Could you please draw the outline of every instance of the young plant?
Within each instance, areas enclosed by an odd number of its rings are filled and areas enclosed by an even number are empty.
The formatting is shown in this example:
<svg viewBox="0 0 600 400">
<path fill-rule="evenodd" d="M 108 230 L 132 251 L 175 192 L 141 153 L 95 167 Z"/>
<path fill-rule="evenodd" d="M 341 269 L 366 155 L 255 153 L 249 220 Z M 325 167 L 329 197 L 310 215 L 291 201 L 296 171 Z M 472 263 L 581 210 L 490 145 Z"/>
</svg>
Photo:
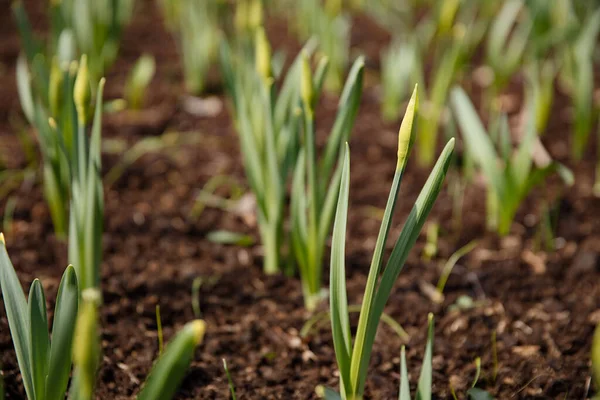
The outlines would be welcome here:
<svg viewBox="0 0 600 400">
<path fill-rule="evenodd" d="M 68 226 L 68 215 L 70 191 L 70 156 L 74 153 L 73 144 L 76 127 L 76 112 L 73 103 L 73 88 L 77 65 L 75 60 L 76 48 L 72 32 L 65 30 L 56 37 L 55 51 L 46 57 L 41 50 L 41 45 L 34 36 L 22 3 L 18 2 L 12 7 L 23 41 L 24 52 L 17 61 L 16 73 L 18 93 L 23 112 L 29 123 L 36 128 L 42 156 L 43 187 L 56 235 L 62 239 L 66 238 Z"/>
<path fill-rule="evenodd" d="M 17 275 L 6 250 L 4 235 L 0 232 L 0 286 L 13 342 L 27 397 L 31 400 L 61 400 L 65 398 L 72 362 L 75 366 L 69 394 L 70 400 L 89 400 L 93 398 L 97 370 L 101 359 L 100 334 L 98 322 L 99 314 L 100 292 L 93 288 L 84 290 L 81 294 L 81 307 L 77 275 L 73 266 L 68 266 L 63 275 L 58 290 L 51 338 L 48 332 L 48 320 L 46 312 L 46 301 L 41 283 L 37 279 L 32 282 L 27 302 Z M 206 328 L 204 320 L 195 320 L 184 326 L 158 358 L 137 398 L 141 400 L 165 400 L 173 397 L 194 355 L 195 349 L 202 341 Z"/>
<path fill-rule="evenodd" d="M 69 222 L 68 256 L 71 263 L 75 265 L 81 290 L 92 288 L 98 288 L 100 284 L 100 271 L 102 248 L 102 241 L 104 210 L 103 189 L 101 177 L 101 142 L 102 106 L 103 90 L 105 82 L 104 77 L 100 80 L 96 92 L 95 109 L 90 137 L 87 133 L 88 115 L 90 104 L 91 88 L 85 55 L 83 56 L 74 85 L 73 99 L 77 115 L 77 126 L 73 144 L 73 153 L 70 158 L 71 190 L 71 200 Z M 61 135 L 60 131 L 54 134 Z"/>
<path fill-rule="evenodd" d="M 416 41 L 407 41 L 396 39 L 381 53 L 381 63 L 382 115 L 385 120 L 390 121 L 396 120 L 400 115 L 401 104 L 410 95 L 410 86 L 406 83 L 414 79 L 415 72 L 421 64 L 418 47 Z"/>
<path fill-rule="evenodd" d="M 97 376 L 97 372 L 101 358 L 99 316 L 100 292 L 96 289 L 86 289 L 82 295 L 82 305 L 77 320 L 73 354 L 74 366 L 74 371 L 69 394 L 69 400 L 90 400 L 94 398 L 94 392 Z M 193 358 L 197 346 L 202 342 L 206 328 L 204 320 L 195 320 L 185 325 L 170 342 L 158 358 L 136 398 L 140 400 L 167 400 L 173 398 Z"/>
<path fill-rule="evenodd" d="M 363 58 L 357 59 L 350 72 L 340 99 L 336 119 L 328 140 L 323 157 L 320 161 L 316 156 L 314 109 L 316 105 L 314 91 L 319 89 L 321 83 L 313 80 L 308 57 L 305 53 L 302 58 L 302 81 L 301 88 L 304 140 L 295 167 L 291 198 L 291 241 L 295 259 L 298 264 L 303 287 L 305 305 L 308 310 L 313 310 L 321 299 L 322 266 L 325 247 L 330 231 L 341 178 L 341 163 L 334 169 L 334 165 L 339 158 L 343 143 L 348 141 L 361 98 L 364 64 Z"/>
<path fill-rule="evenodd" d="M 536 105 L 535 112 L 535 130 L 541 134 L 545 131 L 548 121 L 553 102 L 554 94 L 554 84 L 557 70 L 552 60 L 548 60 L 541 62 L 533 62 L 527 70 L 527 75 L 529 83 L 529 90 L 528 94 L 530 98 L 530 102 Z"/>
<path fill-rule="evenodd" d="M 430 400 L 432 397 L 432 365 L 434 334 L 434 319 L 432 314 L 428 314 L 428 332 L 426 346 L 415 398 L 417 400 Z M 408 371 L 407 367 L 405 347 L 402 345 L 401 354 L 400 384 L 399 395 L 399 400 L 411 400 L 410 391 L 410 382 L 408 378 Z"/>
<path fill-rule="evenodd" d="M 326 1 L 324 5 L 320 0 L 299 0 L 294 3 L 296 13 L 292 16 L 298 23 L 296 28 L 301 39 L 306 40 L 315 37 L 319 45 L 320 52 L 328 58 L 330 65 L 325 81 L 325 85 L 328 90 L 338 92 L 342 87 L 344 74 L 349 63 L 350 31 L 350 22 L 348 16 L 342 12 L 338 0 Z"/>
<path fill-rule="evenodd" d="M 148 87 L 154 76 L 156 68 L 156 63 L 154 57 L 145 53 L 138 60 L 132 69 L 128 77 L 125 87 L 125 99 L 129 108 L 133 110 L 140 110 L 143 106 L 144 101 L 146 97 Z"/>
<path fill-rule="evenodd" d="M 457 87 L 452 90 L 451 100 L 455 116 L 464 138 L 467 150 L 481 169 L 486 177 L 488 186 L 488 227 L 497 230 L 498 234 L 503 236 L 508 234 L 515 215 L 521 203 L 533 188 L 541 183 L 551 174 L 555 172 L 559 174 L 568 185 L 572 184 L 573 178 L 571 171 L 559 163 L 549 159 L 539 160 L 534 164 L 534 146 L 540 146 L 539 141 L 535 128 L 535 116 L 529 107 L 522 140 L 516 152 L 512 154 L 510 134 L 507 119 L 502 117 L 497 124 L 498 128 L 495 135 L 500 143 L 500 151 L 496 151 L 495 145 L 490 136 L 485 130 L 470 100 L 463 90 Z"/>
<path fill-rule="evenodd" d="M 415 88 L 399 131 L 397 166 L 376 244 L 368 277 L 355 338 L 352 341 L 348 311 L 345 277 L 345 238 L 348 208 L 349 184 L 349 151 L 347 146 L 344 160 L 337 209 L 335 217 L 331 254 L 330 300 L 332 332 L 337 363 L 340 374 L 340 394 L 342 399 L 357 400 L 362 398 L 372 349 L 380 319 L 395 282 L 441 189 L 454 147 L 454 138 L 447 143 L 417 199 L 395 244 L 386 266 L 382 268 L 382 260 L 401 181 L 407 165 L 408 158 L 415 136 L 415 117 L 418 103 L 417 92 Z"/>
<path fill-rule="evenodd" d="M 80 54 L 86 54 L 88 58 L 91 79 L 96 82 L 104 75 L 106 70 L 115 62 L 119 48 L 121 35 L 124 27 L 130 20 L 133 12 L 134 0 L 63 0 L 51 2 L 52 31 L 61 32 L 66 29 L 70 30 L 73 34 Z"/>
<path fill-rule="evenodd" d="M 594 106 L 594 53 L 600 28 L 600 8 L 596 8 L 582 23 L 582 27 L 575 40 L 562 48 L 563 63 L 558 76 L 566 87 L 569 95 L 572 99 L 574 111 L 574 129 L 572 145 L 572 155 L 577 160 L 581 159 L 588 143 L 593 124 L 598 112 Z"/>
<path fill-rule="evenodd" d="M 250 187 L 256 198 L 259 230 L 264 251 L 263 265 L 265 273 L 273 274 L 280 271 L 283 242 L 284 202 L 287 178 L 293 169 L 298 155 L 300 130 L 300 115 L 295 111 L 300 101 L 299 85 L 301 68 L 301 57 L 297 58 L 289 70 L 278 94 L 275 90 L 272 74 L 270 45 L 263 30 L 259 29 L 256 36 L 255 46 L 256 52 L 254 65 L 239 54 L 233 55 L 228 45 L 223 45 L 221 55 L 222 70 L 227 89 L 231 98 L 237 131 L 239 135 L 244 166 Z"/>
<path fill-rule="evenodd" d="M 221 15 L 223 11 L 224 2 L 220 1 L 172 0 L 160 0 L 164 16 L 168 27 L 176 38 L 181 56 L 186 90 L 193 95 L 200 95 L 206 86 L 206 79 L 209 69 L 217 59 L 219 44 L 222 38 L 220 23 Z"/>
<path fill-rule="evenodd" d="M 51 339 L 48 330 L 48 320 L 46 312 L 46 301 L 42 285 L 36 278 L 32 283 L 27 301 L 16 273 L 8 255 L 3 234 L 0 233 L 0 285 L 11 334 L 27 398 L 31 400 L 35 399 L 56 400 L 64 399 L 70 373 L 74 331 L 78 309 L 79 292 L 77 277 L 73 266 L 68 266 L 62 277 L 57 295 Z"/>
<path fill-rule="evenodd" d="M 506 0 L 492 23 L 488 36 L 486 51 L 487 62 L 493 72 L 493 78 L 491 87 L 488 93 L 488 102 L 494 101 L 496 95 L 507 85 L 510 78 L 518 69 L 522 63 L 526 48 L 533 26 L 533 20 L 527 11 L 524 0 Z"/>
<path fill-rule="evenodd" d="M 418 155 L 417 160 L 421 166 L 430 167 L 434 159 L 437 142 L 438 130 L 446 104 L 450 88 L 455 80 L 460 68 L 460 60 L 464 50 L 464 39 L 465 33 L 463 30 L 459 30 L 447 49 L 443 51 L 438 65 L 436 65 L 431 87 L 424 91 L 427 95 L 425 104 L 421 109 L 419 115 L 420 133 L 417 137 L 417 145 Z"/>
</svg>

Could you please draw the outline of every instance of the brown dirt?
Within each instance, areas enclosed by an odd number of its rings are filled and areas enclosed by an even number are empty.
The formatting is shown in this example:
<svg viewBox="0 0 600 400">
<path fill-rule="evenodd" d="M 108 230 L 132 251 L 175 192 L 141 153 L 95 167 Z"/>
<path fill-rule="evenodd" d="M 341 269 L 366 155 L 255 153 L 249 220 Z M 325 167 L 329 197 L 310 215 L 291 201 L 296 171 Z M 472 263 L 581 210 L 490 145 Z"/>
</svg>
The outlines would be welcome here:
<svg viewBox="0 0 600 400">
<path fill-rule="evenodd" d="M 303 309 L 299 279 L 262 275 L 259 247 L 245 248 L 212 244 L 205 237 L 211 230 L 226 229 L 257 235 L 255 226 L 234 214 L 209 208 L 196 221 L 189 216 L 197 192 L 214 174 L 228 174 L 243 185 L 244 180 L 236 134 L 225 108 L 215 117 L 198 118 L 186 113 L 181 107 L 182 87 L 175 44 L 164 30 L 153 0 L 138 1 L 136 16 L 124 36 L 120 59 L 108 76 L 107 98 L 118 97 L 130 65 L 145 51 L 157 57 L 158 70 L 147 106 L 156 119 L 134 122 L 125 117 L 110 116 L 105 124 L 104 136 L 123 138 L 129 143 L 168 130 L 199 133 L 201 143 L 180 148 L 174 157 L 159 153 L 142 157 L 105 193 L 106 205 L 102 282 L 105 302 L 102 312 L 104 358 L 99 376 L 97 399 L 129 399 L 136 393 L 157 354 L 155 306 L 160 304 L 166 339 L 192 317 L 191 284 L 195 277 L 215 278 L 213 283 L 201 287 L 200 304 L 209 329 L 177 397 L 181 399 L 225 399 L 229 396 L 221 359 L 226 358 L 240 399 L 315 399 L 314 388 L 317 384 L 337 385 L 334 356 L 328 325 L 301 340 L 298 333 L 309 316 Z M 438 257 L 427 263 L 420 258 L 424 237 L 420 238 L 397 282 L 386 310 L 412 336 L 407 345 L 412 382 L 416 382 L 424 347 L 428 312 L 435 313 L 434 392 L 437 398 L 450 398 L 450 382 L 462 398 L 475 373 L 473 359 L 482 357 L 482 378 L 479 384 L 498 398 L 543 399 L 584 398 L 590 374 L 589 355 L 593 328 L 600 319 L 600 200 L 592 196 L 594 155 L 590 153 L 575 169 L 578 183 L 562 195 L 557 179 L 532 194 L 520 210 L 510 236 L 502 240 L 485 231 L 484 190 L 475 185 L 465 191 L 461 231 L 453 229 L 451 198 L 444 189 L 429 219 L 442 223 Z M 352 139 L 352 182 L 347 254 L 349 302 L 359 304 L 379 223 L 370 207 L 384 207 L 394 169 L 397 124 L 385 125 L 380 120 L 376 85 L 367 85 Z M 9 252 L 25 288 L 36 277 L 42 278 L 52 310 L 58 282 L 66 261 L 66 246 L 54 239 L 50 219 L 38 184 L 15 191 L 18 200 L 11 231 L 6 233 Z M 11 121 L 21 117 L 14 80 L 14 65 L 20 44 L 9 12 L 0 16 L 0 152 L 8 168 L 23 168 L 25 161 Z M 366 399 L 396 399 L 401 340 L 383 324 L 374 347 Z M 556 234 L 563 247 L 553 252 L 531 251 L 538 225 L 537 213 L 544 198 L 558 198 L 559 218 Z M 444 303 L 436 306 L 420 290 L 421 282 L 437 283 L 439 267 L 457 248 L 473 239 L 481 240 L 477 249 L 458 264 L 447 285 Z M 25 398 L 4 313 L 0 312 L 0 359 L 9 399 Z M 412 163 L 405 178 L 391 237 L 396 238 L 427 173 Z M 368 55 L 367 66 L 374 69 L 386 35 L 361 16 L 352 41 Z M 559 97 L 545 141 L 554 157 L 565 160 L 568 139 L 564 97 Z M 318 116 L 321 137 L 332 121 L 337 99 L 326 95 Z M 268 30 L 280 47 L 298 49 L 279 20 Z M 475 298 L 477 307 L 457 312 L 450 307 L 462 294 Z M 28 8 L 35 13 L 34 24 L 43 30 L 43 15 L 37 2 L 29 1 Z M 491 337 L 497 331 L 497 374 L 495 378 Z M 113 155 L 104 156 L 105 172 L 119 160 Z M 533 261 L 545 260 L 545 269 L 532 267 Z M 3 215 L 7 198 L 0 200 Z"/>
</svg>

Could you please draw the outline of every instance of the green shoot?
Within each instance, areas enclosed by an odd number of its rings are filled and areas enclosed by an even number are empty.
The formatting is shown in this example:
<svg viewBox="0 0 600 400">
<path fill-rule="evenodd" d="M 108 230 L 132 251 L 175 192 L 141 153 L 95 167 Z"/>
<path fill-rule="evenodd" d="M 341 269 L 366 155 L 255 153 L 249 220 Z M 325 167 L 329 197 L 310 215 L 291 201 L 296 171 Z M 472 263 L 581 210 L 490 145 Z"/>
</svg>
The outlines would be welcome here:
<svg viewBox="0 0 600 400">
<path fill-rule="evenodd" d="M 493 72 L 493 78 L 490 96 L 489 100 L 493 100 L 497 93 L 506 86 L 511 76 L 516 72 L 520 65 L 525 54 L 526 47 L 533 27 L 533 20 L 527 12 L 524 0 L 509 0 L 505 2 L 492 23 L 488 36 L 486 51 L 487 61 Z"/>
<path fill-rule="evenodd" d="M 75 366 L 70 391 L 69 400 L 92 400 L 96 383 L 96 376 L 101 360 L 101 349 L 99 325 L 99 307 L 101 300 L 101 295 L 99 290 L 94 288 L 88 288 L 83 291 L 81 295 L 82 302 L 77 319 L 73 351 L 73 362 Z"/>
<path fill-rule="evenodd" d="M 193 280 L 191 293 L 192 299 L 192 307 L 194 314 L 195 318 L 199 319 L 201 317 L 200 296 L 200 289 L 203 283 L 203 277 L 197 277 Z"/>
<path fill-rule="evenodd" d="M 591 356 L 592 372 L 592 377 L 596 388 L 600 387 L 600 323 L 596 328 L 594 334 L 592 344 Z"/>
<path fill-rule="evenodd" d="M 156 306 L 155 312 L 156 316 L 157 331 L 158 343 L 159 354 L 160 356 L 163 352 L 164 346 L 163 338 L 162 321 L 160 311 L 160 306 L 158 303 Z"/>
<path fill-rule="evenodd" d="M 321 52 L 329 59 L 330 66 L 326 74 L 325 85 L 328 90 L 338 92 L 342 87 L 344 74 L 349 62 L 349 43 L 350 23 L 348 16 L 341 12 L 339 6 L 332 3 L 337 3 L 337 0 L 329 1 L 324 4 L 319 0 L 299 0 L 294 3 L 295 11 L 294 20 L 298 21 L 296 28 L 301 40 L 307 40 L 311 38 L 316 38 Z"/>
<path fill-rule="evenodd" d="M 415 400 L 431 400 L 432 396 L 432 362 L 433 352 L 434 330 L 434 324 L 433 315 L 429 313 L 428 320 L 428 337 L 420 375 Z M 410 385 L 407 371 L 405 349 L 403 345 L 401 353 L 401 372 L 400 381 L 399 400 L 411 400 L 410 391 Z"/>
<path fill-rule="evenodd" d="M 574 110 L 574 129 L 572 145 L 572 153 L 575 160 L 580 160 L 587 146 L 589 138 L 597 112 L 593 104 L 594 76 L 594 52 L 600 28 L 600 8 L 598 8 L 582 23 L 582 27 L 576 39 L 562 48 L 563 58 L 563 64 L 559 75 L 569 94 L 572 99 Z"/>
<path fill-rule="evenodd" d="M 497 347 L 497 331 L 494 329 L 492 332 L 491 340 L 492 352 L 493 367 L 492 380 L 495 384 L 498 374 L 499 368 L 498 354 Z"/>
<path fill-rule="evenodd" d="M 395 40 L 381 53 L 381 77 L 382 99 L 382 115 L 385 120 L 390 121 L 397 119 L 400 115 L 400 108 L 401 104 L 410 94 L 410 87 L 407 83 L 414 79 L 415 70 L 421 63 L 417 60 L 420 56 L 416 43 L 408 41 Z"/>
<path fill-rule="evenodd" d="M 183 70 L 186 90 L 193 95 L 200 95 L 206 86 L 206 78 L 210 67 L 217 59 L 219 43 L 222 35 L 219 23 L 224 2 L 212 1 L 178 0 L 164 0 L 160 2 L 167 25 L 177 39 L 182 60 Z"/>
<path fill-rule="evenodd" d="M 183 327 L 165 348 L 158 358 L 136 398 L 140 400 L 167 400 L 173 398 L 193 358 L 197 346 L 202 342 L 206 328 L 204 320 L 194 320 Z M 94 398 L 94 390 L 100 358 L 100 329 L 98 319 L 99 315 L 98 308 L 100 300 L 100 293 L 95 289 L 88 289 L 82 293 L 83 303 L 77 320 L 76 337 L 74 347 L 74 360 L 75 368 L 69 396 L 69 400 L 89 400 Z"/>
<path fill-rule="evenodd" d="M 455 116 L 464 138 L 467 149 L 483 172 L 487 180 L 488 188 L 488 194 L 492 207 L 488 209 L 488 222 L 493 221 L 487 225 L 503 236 L 509 233 L 513 219 L 521 203 L 533 188 L 543 182 L 547 176 L 555 172 L 561 176 L 567 185 L 571 185 L 573 181 L 573 175 L 563 164 L 550 160 L 535 166 L 533 157 L 534 147 L 539 141 L 535 128 L 535 117 L 530 108 L 523 138 L 516 152 L 511 154 L 507 119 L 500 119 L 498 132 L 501 149 L 497 151 L 491 138 L 485 130 L 470 100 L 461 88 L 456 88 L 452 90 L 451 98 Z"/>
<path fill-rule="evenodd" d="M 86 134 L 86 130 L 90 100 L 90 84 L 86 60 L 84 55 L 75 80 L 73 97 L 77 114 L 77 126 L 73 144 L 75 150 L 71 160 L 70 170 L 72 175 L 71 192 L 71 205 L 70 209 L 68 255 L 70 261 L 76 268 L 81 290 L 89 288 L 98 288 L 100 283 L 100 271 L 102 248 L 103 219 L 104 213 L 103 188 L 101 177 L 101 147 L 102 99 L 105 80 L 101 79 L 97 89 L 95 109 L 90 137 Z"/>
<path fill-rule="evenodd" d="M 125 94 L 124 96 L 130 109 L 139 110 L 143 107 L 144 100 L 147 95 L 147 89 L 154 76 L 156 68 L 156 63 L 154 57 L 147 54 L 141 56 L 133 67 L 128 77 L 124 90 Z"/>
<path fill-rule="evenodd" d="M 429 261 L 437 255 L 438 249 L 438 242 L 439 232 L 440 226 L 438 222 L 432 222 L 427 226 L 426 233 L 426 243 L 423 249 L 422 257 L 425 261 Z"/>
<path fill-rule="evenodd" d="M 443 300 L 443 294 L 446 283 L 454 267 L 460 258 L 464 257 L 465 255 L 469 253 L 477 246 L 478 243 L 475 239 L 462 247 L 452 254 L 443 267 L 436 287 L 437 291 L 440 295 L 439 298 Z"/>
<path fill-rule="evenodd" d="M 51 339 L 48 330 L 45 295 L 40 281 L 36 279 L 31 285 L 28 302 L 7 252 L 4 237 L 0 232 L 0 286 L 18 363 L 27 397 L 29 400 L 38 399 L 56 400 L 64 399 L 71 368 L 71 358 L 75 325 L 78 308 L 79 293 L 76 273 L 72 266 L 68 266 L 62 277 L 57 295 Z"/>
<path fill-rule="evenodd" d="M 194 356 L 195 351 L 198 345 L 202 342 L 206 329 L 206 323 L 202 320 L 195 320 L 186 324 L 167 345 L 164 351 L 159 357 L 149 374 L 141 390 L 137 396 L 137 400 L 167 400 L 173 398 Z"/>
<path fill-rule="evenodd" d="M 537 132 L 541 134 L 545 131 L 548 121 L 553 102 L 554 94 L 554 84 L 557 70 L 552 61 L 547 61 L 539 63 L 534 62 L 529 68 L 528 73 L 530 102 L 536 105 L 535 113 L 536 119 L 535 127 Z"/>
<path fill-rule="evenodd" d="M 341 176 L 341 162 L 333 171 L 334 161 L 338 159 L 342 143 L 348 140 L 356 115 L 361 95 L 364 65 L 361 57 L 355 62 L 346 82 L 339 105 L 337 116 L 326 146 L 323 158 L 317 162 L 315 140 L 313 88 L 318 87 L 320 83 L 313 81 L 308 58 L 303 56 L 302 99 L 304 142 L 296 163 L 292 187 L 291 213 L 292 225 L 291 232 L 292 246 L 302 281 L 305 305 L 308 310 L 314 310 L 321 298 L 322 265 L 326 242 L 333 222 L 334 207 L 339 188 Z"/>
<path fill-rule="evenodd" d="M 397 166 L 371 264 L 355 339 L 351 338 L 345 279 L 345 242 L 349 189 L 349 151 L 347 147 L 344 159 L 342 176 L 334 225 L 331 255 L 330 300 L 332 332 L 337 362 L 340 373 L 340 392 L 343 399 L 362 399 L 370 357 L 380 319 L 395 282 L 440 191 L 449 165 L 454 146 L 453 138 L 448 142 L 417 199 L 401 233 L 395 244 L 386 266 L 382 269 L 383 254 L 400 185 L 407 163 L 409 154 L 416 134 L 414 121 L 418 106 L 416 87 L 399 131 L 398 158 Z"/>
<path fill-rule="evenodd" d="M 117 58 L 120 38 L 124 27 L 129 21 L 133 13 L 134 0 L 62 0 L 51 2 L 50 10 L 52 29 L 55 38 L 66 31 L 71 32 L 80 54 L 88 54 L 91 81 L 98 81 Z"/>
<path fill-rule="evenodd" d="M 232 378 L 225 359 L 223 359 L 223 366 L 227 377 L 229 389 L 230 390 L 231 400 L 237 400 L 234 383 L 233 382 Z"/>
</svg>

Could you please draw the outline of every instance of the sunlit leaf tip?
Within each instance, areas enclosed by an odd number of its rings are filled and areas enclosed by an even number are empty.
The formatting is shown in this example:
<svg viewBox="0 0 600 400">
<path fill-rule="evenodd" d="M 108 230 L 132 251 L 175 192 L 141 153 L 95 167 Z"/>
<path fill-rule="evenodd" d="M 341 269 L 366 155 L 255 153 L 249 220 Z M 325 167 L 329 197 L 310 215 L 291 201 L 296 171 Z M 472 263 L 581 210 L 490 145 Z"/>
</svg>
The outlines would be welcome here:
<svg viewBox="0 0 600 400">
<path fill-rule="evenodd" d="M 406 110 L 405 115 L 400 127 L 398 137 L 398 157 L 397 168 L 405 164 L 408 155 L 413 142 L 414 142 L 414 119 L 415 115 L 418 111 L 418 85 L 415 86 Z"/>
<path fill-rule="evenodd" d="M 206 324 L 204 320 L 197 319 L 199 320 L 194 320 L 191 324 L 191 329 L 194 331 L 195 343 L 197 345 L 201 343 L 203 339 L 206 329 Z"/>
</svg>

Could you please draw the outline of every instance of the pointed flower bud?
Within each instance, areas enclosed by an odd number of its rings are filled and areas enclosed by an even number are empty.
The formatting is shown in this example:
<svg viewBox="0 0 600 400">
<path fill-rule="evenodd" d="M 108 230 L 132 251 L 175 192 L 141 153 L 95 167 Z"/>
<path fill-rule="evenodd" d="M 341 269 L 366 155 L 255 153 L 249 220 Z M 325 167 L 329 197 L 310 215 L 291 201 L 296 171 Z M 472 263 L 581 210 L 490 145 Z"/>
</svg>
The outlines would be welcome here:
<svg viewBox="0 0 600 400">
<path fill-rule="evenodd" d="M 398 142 L 398 154 L 397 169 L 405 166 L 410 149 L 414 141 L 414 134 L 416 126 L 415 120 L 415 116 L 418 112 L 418 87 L 416 84 L 407 107 L 404 118 L 399 129 Z"/>
<path fill-rule="evenodd" d="M 87 63 L 87 55 L 82 55 L 74 86 L 74 100 L 78 115 L 78 119 L 81 124 L 85 124 L 87 120 L 87 111 L 91 96 L 90 80 L 89 75 L 89 71 Z"/>
<path fill-rule="evenodd" d="M 271 79 L 272 70 L 271 72 L 271 48 L 267 38 L 263 27 L 259 27 L 256 32 L 255 45 L 255 63 L 256 69 L 258 73 L 265 83 Z"/>
<path fill-rule="evenodd" d="M 314 94 L 313 91 L 313 86 L 312 75 L 309 57 L 307 53 L 304 50 L 302 54 L 301 67 L 301 97 L 306 107 L 312 110 L 312 103 Z"/>
</svg>

